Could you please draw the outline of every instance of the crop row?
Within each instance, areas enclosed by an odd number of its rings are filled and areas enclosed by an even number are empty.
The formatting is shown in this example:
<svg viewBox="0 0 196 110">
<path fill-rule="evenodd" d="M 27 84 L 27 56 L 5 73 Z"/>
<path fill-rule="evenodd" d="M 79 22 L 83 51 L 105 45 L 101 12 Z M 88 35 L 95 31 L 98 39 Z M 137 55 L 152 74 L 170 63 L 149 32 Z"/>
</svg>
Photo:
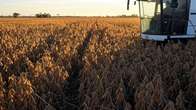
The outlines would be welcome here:
<svg viewBox="0 0 196 110">
<path fill-rule="evenodd" d="M 71 110 L 77 110 L 81 109 L 86 110 L 192 110 L 196 109 L 196 61 L 196 41 L 189 41 L 186 45 L 179 43 L 170 42 L 164 45 L 158 45 L 154 42 L 144 41 L 140 41 L 138 23 L 134 18 L 133 21 L 122 22 L 116 18 L 111 19 L 99 19 L 80 20 L 62 25 L 48 24 L 41 25 L 19 24 L 14 24 L 10 23 L 0 25 L 0 84 L 0 110 L 43 110 L 62 110 L 66 109 Z"/>
</svg>

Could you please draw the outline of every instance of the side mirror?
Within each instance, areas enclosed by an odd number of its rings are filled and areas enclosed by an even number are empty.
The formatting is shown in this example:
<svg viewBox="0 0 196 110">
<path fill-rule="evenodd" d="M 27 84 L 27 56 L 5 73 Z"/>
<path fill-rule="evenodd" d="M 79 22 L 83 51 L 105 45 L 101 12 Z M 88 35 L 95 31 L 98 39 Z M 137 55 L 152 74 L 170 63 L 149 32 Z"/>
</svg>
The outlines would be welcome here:
<svg viewBox="0 0 196 110">
<path fill-rule="evenodd" d="M 137 1 L 134 1 L 134 5 L 138 4 L 137 3 Z"/>
</svg>

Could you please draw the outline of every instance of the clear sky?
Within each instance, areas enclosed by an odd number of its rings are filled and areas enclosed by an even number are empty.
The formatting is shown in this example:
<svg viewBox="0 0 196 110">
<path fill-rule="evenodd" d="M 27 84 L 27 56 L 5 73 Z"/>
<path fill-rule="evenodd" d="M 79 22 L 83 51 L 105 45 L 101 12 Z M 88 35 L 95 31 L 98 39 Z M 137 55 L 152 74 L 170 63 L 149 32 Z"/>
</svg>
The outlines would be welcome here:
<svg viewBox="0 0 196 110">
<path fill-rule="evenodd" d="M 130 11 L 128 11 L 126 10 L 127 0 L 0 0 L 0 15 L 12 15 L 13 12 L 17 12 L 23 15 L 27 15 L 27 16 L 36 14 L 37 13 L 41 12 L 45 12 L 49 13 L 53 15 L 58 15 L 56 14 L 73 16 L 75 15 L 78 16 L 96 16 L 115 15 L 120 15 L 124 14 L 129 15 L 136 13 L 137 13 L 137 6 L 130 5 L 131 8 Z"/>
</svg>

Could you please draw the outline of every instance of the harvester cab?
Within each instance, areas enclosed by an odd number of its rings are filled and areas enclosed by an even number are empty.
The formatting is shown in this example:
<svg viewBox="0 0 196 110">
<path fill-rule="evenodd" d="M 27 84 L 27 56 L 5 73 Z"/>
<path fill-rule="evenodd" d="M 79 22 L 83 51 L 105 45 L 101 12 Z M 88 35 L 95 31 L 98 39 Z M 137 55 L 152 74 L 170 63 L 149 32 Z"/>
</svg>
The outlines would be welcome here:
<svg viewBox="0 0 196 110">
<path fill-rule="evenodd" d="M 141 22 L 141 38 L 146 40 L 163 41 L 169 40 L 172 39 L 185 39 L 196 38 L 196 0 L 135 0 L 134 3 L 138 5 L 139 9 L 139 14 Z M 128 0 L 127 4 L 127 8 L 129 11 L 129 8 L 130 0 Z"/>
</svg>

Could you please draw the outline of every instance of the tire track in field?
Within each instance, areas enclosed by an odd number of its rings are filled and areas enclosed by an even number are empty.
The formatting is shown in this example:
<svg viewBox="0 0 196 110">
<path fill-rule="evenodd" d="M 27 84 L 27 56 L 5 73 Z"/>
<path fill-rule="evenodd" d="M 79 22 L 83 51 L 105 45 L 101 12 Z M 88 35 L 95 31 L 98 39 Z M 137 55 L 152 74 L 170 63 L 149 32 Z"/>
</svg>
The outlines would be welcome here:
<svg viewBox="0 0 196 110">
<path fill-rule="evenodd" d="M 69 70 L 70 76 L 67 82 L 69 83 L 65 85 L 65 87 L 64 92 L 67 97 L 68 95 L 68 98 L 61 100 L 66 108 L 66 109 L 71 110 L 78 110 L 80 109 L 79 105 L 80 105 L 79 93 L 80 81 L 80 72 L 83 68 L 83 62 L 82 60 L 86 50 L 87 49 L 91 39 L 93 37 L 94 31 L 93 29 L 89 29 L 91 30 L 87 32 L 87 35 L 83 42 L 77 49 L 76 55 L 73 56 L 77 56 L 72 58 L 71 63 L 72 68 Z M 35 64 L 35 63 L 41 59 L 45 51 L 46 50 L 56 44 L 56 40 L 54 36 L 55 35 L 57 35 L 60 31 L 60 33 L 65 32 L 63 27 L 63 29 L 57 31 L 56 34 L 50 35 L 43 40 L 38 46 L 31 51 L 30 51 L 25 54 L 19 59 L 12 64 L 10 64 L 6 70 L 4 67 L 4 65 L 0 65 L 0 73 L 1 73 L 3 78 L 3 82 L 5 82 L 4 86 L 5 92 L 4 91 L 5 97 L 5 99 L 8 99 L 8 95 L 9 87 L 8 89 L 9 83 L 9 77 L 13 74 L 19 77 L 22 72 L 29 72 L 28 67 L 26 63 L 26 58 L 29 58 L 30 61 Z"/>
<path fill-rule="evenodd" d="M 83 42 L 77 49 L 77 53 L 76 57 L 73 57 L 71 61 L 71 70 L 69 71 L 70 75 L 70 77 L 69 77 L 67 82 L 64 87 L 64 92 L 67 97 L 68 98 L 64 100 L 65 107 L 67 107 L 64 109 L 69 110 L 80 110 L 80 103 L 81 105 L 80 99 L 80 95 L 79 97 L 80 93 L 79 89 L 80 87 L 80 74 L 82 69 L 83 71 L 84 66 L 84 62 L 82 61 L 85 54 L 86 49 L 87 49 L 90 42 L 93 36 L 94 32 L 94 31 L 92 28 L 91 30 L 87 32 L 87 35 Z"/>
</svg>

